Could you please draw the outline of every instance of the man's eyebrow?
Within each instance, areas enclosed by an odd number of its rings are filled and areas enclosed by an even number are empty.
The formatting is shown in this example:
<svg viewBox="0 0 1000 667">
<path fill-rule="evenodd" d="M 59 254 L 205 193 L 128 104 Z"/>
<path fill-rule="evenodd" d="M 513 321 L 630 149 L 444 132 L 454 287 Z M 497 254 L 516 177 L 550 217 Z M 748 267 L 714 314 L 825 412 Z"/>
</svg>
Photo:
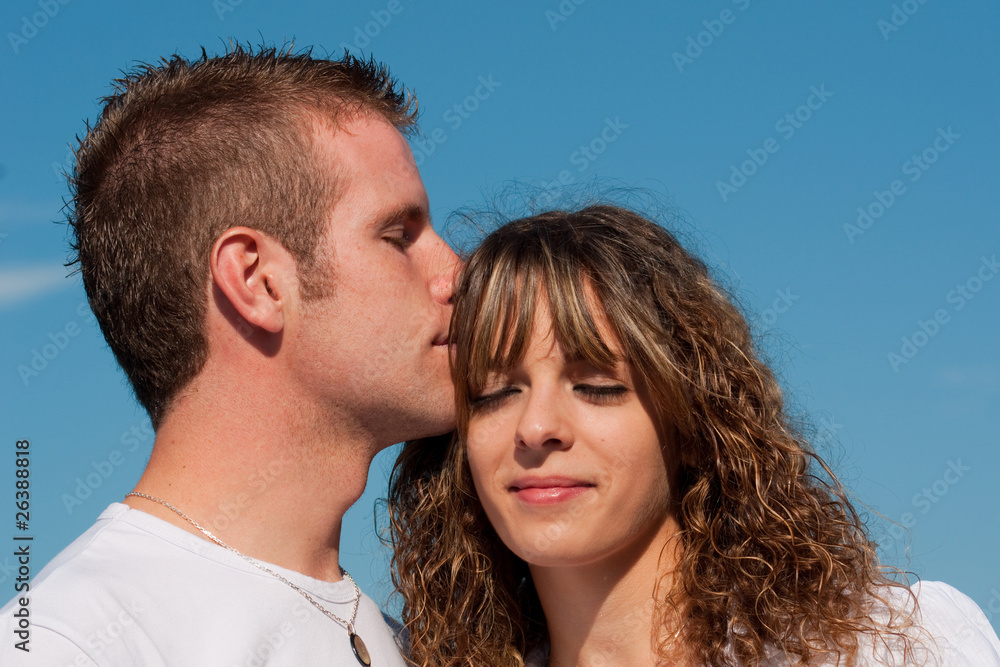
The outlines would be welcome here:
<svg viewBox="0 0 1000 667">
<path fill-rule="evenodd" d="M 428 210 L 421 205 L 405 205 L 386 214 L 381 216 L 377 224 L 378 228 L 383 228 L 395 223 L 408 220 L 425 220 L 431 226 L 431 218 Z"/>
</svg>

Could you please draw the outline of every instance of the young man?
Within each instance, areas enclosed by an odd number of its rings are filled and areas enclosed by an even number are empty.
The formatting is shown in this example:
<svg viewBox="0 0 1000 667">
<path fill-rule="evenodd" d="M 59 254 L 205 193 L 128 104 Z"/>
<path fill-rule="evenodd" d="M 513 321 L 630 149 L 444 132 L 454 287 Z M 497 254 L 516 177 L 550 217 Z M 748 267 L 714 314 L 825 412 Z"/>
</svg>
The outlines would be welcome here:
<svg viewBox="0 0 1000 667">
<path fill-rule="evenodd" d="M 108 342 L 157 430 L 151 460 L 131 495 L 109 507 L 92 527 L 31 582 L 30 653 L 17 648 L 16 599 L 1 611 L 0 664 L 77 665 L 403 665 L 392 634 L 375 605 L 338 566 L 341 519 L 365 488 L 370 462 L 377 452 L 392 443 L 446 432 L 453 426 L 453 393 L 448 372 L 448 320 L 456 256 L 430 226 L 427 196 L 402 130 L 413 127 L 412 100 L 400 92 L 384 68 L 349 57 L 332 61 L 270 50 L 254 52 L 238 48 L 223 56 L 189 62 L 177 57 L 124 78 L 78 149 L 72 216 L 80 267 L 90 302 Z"/>
</svg>

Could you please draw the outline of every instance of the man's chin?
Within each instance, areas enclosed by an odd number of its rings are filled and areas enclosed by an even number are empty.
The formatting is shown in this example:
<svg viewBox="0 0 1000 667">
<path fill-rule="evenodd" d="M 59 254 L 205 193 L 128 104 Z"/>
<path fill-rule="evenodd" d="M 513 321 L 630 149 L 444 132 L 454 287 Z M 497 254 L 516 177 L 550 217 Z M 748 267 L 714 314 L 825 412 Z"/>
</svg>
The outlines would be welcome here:
<svg viewBox="0 0 1000 667">
<path fill-rule="evenodd" d="M 380 425 L 386 428 L 391 428 L 391 432 L 381 434 L 384 439 L 394 438 L 390 442 L 395 443 L 438 436 L 452 432 L 456 427 L 456 415 L 453 388 L 449 378 L 448 383 L 437 383 L 437 386 L 425 385 L 422 390 L 416 386 L 412 387 L 410 395 L 397 399 L 397 409 Z"/>
<path fill-rule="evenodd" d="M 453 402 L 445 406 L 427 406 L 421 415 L 414 415 L 415 419 L 411 422 L 411 426 L 406 434 L 405 440 L 414 440 L 439 436 L 450 433 L 456 429 L 456 418 Z"/>
<path fill-rule="evenodd" d="M 455 430 L 456 426 L 455 414 L 451 414 L 444 417 L 438 421 L 426 424 L 425 427 L 416 431 L 416 435 L 406 438 L 406 440 L 414 440 L 434 437 L 449 434 Z"/>
</svg>

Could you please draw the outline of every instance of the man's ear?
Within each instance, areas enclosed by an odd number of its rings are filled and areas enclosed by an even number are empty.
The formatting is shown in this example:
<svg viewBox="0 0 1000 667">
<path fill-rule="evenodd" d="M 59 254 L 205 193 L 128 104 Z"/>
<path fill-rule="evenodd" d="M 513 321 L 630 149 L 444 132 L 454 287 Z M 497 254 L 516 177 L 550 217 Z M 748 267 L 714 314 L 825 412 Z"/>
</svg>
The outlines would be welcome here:
<svg viewBox="0 0 1000 667">
<path fill-rule="evenodd" d="M 239 315 L 249 323 L 271 333 L 277 333 L 283 329 L 289 300 L 297 288 L 296 263 L 288 251 L 276 240 L 258 231 L 245 227 L 234 227 L 227 230 L 217 238 L 210 255 L 210 268 L 214 282 L 227 298 Z"/>
</svg>

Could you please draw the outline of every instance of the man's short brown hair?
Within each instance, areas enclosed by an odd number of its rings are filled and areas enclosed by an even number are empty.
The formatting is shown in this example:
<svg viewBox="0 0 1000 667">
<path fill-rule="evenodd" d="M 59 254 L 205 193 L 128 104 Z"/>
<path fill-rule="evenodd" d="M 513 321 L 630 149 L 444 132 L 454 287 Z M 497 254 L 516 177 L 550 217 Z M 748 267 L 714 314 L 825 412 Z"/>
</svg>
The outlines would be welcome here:
<svg viewBox="0 0 1000 667">
<path fill-rule="evenodd" d="M 339 122 L 366 112 L 385 119 L 402 131 L 415 127 L 416 99 L 398 86 L 384 66 L 346 54 L 339 60 L 314 58 L 310 52 L 236 46 L 222 55 L 189 61 L 176 54 L 157 65 L 143 65 L 115 82 L 115 93 L 105 98 L 101 116 L 79 141 L 71 182 L 70 222 L 75 236 L 73 247 L 90 303 L 108 343 L 156 427 L 174 396 L 201 371 L 208 355 L 204 324 L 211 247 L 218 236 L 232 226 L 248 226 L 279 240 L 296 259 L 306 299 L 329 293 L 329 284 L 314 255 L 337 195 L 337 182 L 317 164 L 313 127 L 337 127 Z"/>
</svg>

